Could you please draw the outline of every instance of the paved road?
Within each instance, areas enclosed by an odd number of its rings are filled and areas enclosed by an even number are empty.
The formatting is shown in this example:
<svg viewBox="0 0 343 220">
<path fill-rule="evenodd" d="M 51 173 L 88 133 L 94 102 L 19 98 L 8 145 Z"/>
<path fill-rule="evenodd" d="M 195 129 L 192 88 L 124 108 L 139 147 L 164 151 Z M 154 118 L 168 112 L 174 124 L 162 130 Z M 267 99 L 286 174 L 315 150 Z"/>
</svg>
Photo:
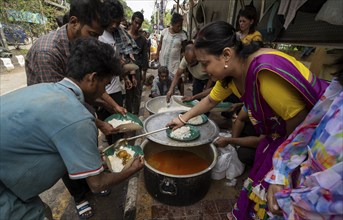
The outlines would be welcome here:
<svg viewBox="0 0 343 220">
<path fill-rule="evenodd" d="M 26 83 L 26 79 L 25 68 L 23 67 L 17 67 L 13 70 L 9 71 L 3 70 L 1 70 L 0 77 L 0 95 L 2 95 L 15 90 L 19 88 L 25 87 L 27 85 Z"/>
</svg>

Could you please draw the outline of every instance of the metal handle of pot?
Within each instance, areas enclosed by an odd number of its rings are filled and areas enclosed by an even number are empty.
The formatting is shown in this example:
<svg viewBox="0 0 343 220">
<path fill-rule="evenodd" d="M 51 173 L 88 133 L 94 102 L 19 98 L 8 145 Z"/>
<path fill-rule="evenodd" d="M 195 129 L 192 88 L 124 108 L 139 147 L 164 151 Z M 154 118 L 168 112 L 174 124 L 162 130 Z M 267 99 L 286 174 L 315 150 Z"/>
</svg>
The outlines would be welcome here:
<svg viewBox="0 0 343 220">
<path fill-rule="evenodd" d="M 123 144 L 125 144 L 126 145 L 128 141 L 136 139 L 142 137 L 155 133 L 163 131 L 168 129 L 170 127 L 166 127 L 156 130 L 150 132 L 135 136 L 127 138 L 122 138 L 116 141 L 114 144 L 110 145 L 101 151 L 104 152 L 110 148 L 116 146 Z"/>
<path fill-rule="evenodd" d="M 173 179 L 168 178 L 164 178 L 159 185 L 159 190 L 161 193 L 169 195 L 173 195 L 173 196 L 177 194 L 177 188 L 175 183 Z"/>
</svg>

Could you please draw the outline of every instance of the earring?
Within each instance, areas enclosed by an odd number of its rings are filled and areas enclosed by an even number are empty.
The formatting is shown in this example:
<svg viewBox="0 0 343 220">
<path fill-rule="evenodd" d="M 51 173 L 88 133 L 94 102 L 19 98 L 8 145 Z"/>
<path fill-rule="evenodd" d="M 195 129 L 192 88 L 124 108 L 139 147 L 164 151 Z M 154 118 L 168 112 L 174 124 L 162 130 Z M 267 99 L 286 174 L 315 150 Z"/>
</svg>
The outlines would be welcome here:
<svg viewBox="0 0 343 220">
<path fill-rule="evenodd" d="M 225 64 L 224 67 L 225 69 L 228 68 L 228 65 Z"/>
</svg>

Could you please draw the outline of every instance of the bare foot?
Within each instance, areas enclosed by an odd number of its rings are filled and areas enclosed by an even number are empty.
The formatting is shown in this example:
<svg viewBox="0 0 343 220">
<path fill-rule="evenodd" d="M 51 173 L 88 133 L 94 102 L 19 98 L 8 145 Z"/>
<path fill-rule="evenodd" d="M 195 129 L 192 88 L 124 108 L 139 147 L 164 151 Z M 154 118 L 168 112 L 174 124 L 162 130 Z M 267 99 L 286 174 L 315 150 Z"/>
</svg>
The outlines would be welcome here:
<svg viewBox="0 0 343 220">
<path fill-rule="evenodd" d="M 235 218 L 232 213 L 233 212 L 229 212 L 228 214 L 227 212 L 227 218 L 230 220 L 234 220 Z"/>
</svg>

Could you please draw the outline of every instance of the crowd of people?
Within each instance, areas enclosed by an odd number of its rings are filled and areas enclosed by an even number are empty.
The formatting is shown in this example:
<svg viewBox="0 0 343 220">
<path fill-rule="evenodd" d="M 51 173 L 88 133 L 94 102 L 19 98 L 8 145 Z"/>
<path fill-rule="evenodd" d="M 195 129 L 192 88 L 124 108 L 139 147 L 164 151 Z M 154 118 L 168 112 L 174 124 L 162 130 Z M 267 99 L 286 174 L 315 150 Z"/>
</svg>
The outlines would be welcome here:
<svg viewBox="0 0 343 220">
<path fill-rule="evenodd" d="M 160 40 L 141 29 L 145 16 L 140 12 L 134 12 L 128 25 L 124 21 L 124 9 L 119 0 L 72 0 L 66 17 L 59 28 L 39 38 L 28 51 L 25 67 L 28 87 L 12 92 L 1 97 L 0 154 L 0 219 L 45 219 L 45 206 L 38 195 L 50 188 L 61 178 L 74 200 L 79 217 L 85 219 L 94 215 L 86 195 L 89 191 L 102 196 L 110 194 L 110 187 L 123 181 L 142 169 L 144 162 L 143 156 L 133 157 L 120 173 L 105 172 L 105 167 L 98 146 L 98 130 L 104 134 L 109 145 L 124 136 L 117 129 L 104 120 L 116 112 L 124 115 L 128 112 L 139 115 L 143 84 L 147 81 L 146 73 L 152 60 L 159 61 L 158 74 L 152 82 L 150 97 L 166 96 L 166 103 L 176 93 L 185 94 L 181 74 L 191 74 L 193 81 L 193 97 L 183 97 L 184 100 L 199 99 L 197 105 L 168 123 L 174 129 L 181 127 L 191 118 L 209 111 L 223 101 L 237 102 L 238 116 L 232 128 L 232 137 L 220 137 L 213 143 L 218 147 L 224 147 L 230 144 L 237 146 L 238 157 L 245 164 L 250 165 L 251 169 L 232 211 L 228 210 L 228 219 L 263 219 L 283 217 L 289 219 L 342 219 L 343 141 L 343 60 L 338 60 L 338 71 L 330 84 L 319 78 L 295 58 L 280 51 L 263 47 L 262 34 L 255 30 L 257 22 L 256 8 L 249 6 L 239 11 L 236 30 L 229 22 L 215 21 L 204 26 L 193 41 L 188 41 L 187 33 L 183 29 L 183 16 L 173 12 L 170 25 L 162 31 Z"/>
</svg>

